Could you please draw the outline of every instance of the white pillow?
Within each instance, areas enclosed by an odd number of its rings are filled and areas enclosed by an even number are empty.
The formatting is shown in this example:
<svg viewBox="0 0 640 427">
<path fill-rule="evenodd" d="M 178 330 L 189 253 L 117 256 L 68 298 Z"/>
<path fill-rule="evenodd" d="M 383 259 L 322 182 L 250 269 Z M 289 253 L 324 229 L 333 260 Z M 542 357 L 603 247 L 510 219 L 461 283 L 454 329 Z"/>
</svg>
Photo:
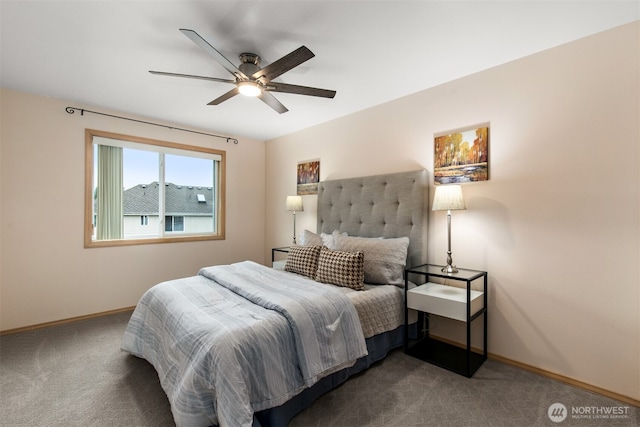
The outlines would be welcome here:
<svg viewBox="0 0 640 427">
<path fill-rule="evenodd" d="M 364 277 L 365 283 L 374 284 L 391 284 L 399 286 L 404 286 L 404 269 L 406 265 L 406 261 L 409 243 L 409 238 L 407 237 L 384 239 L 346 236 L 339 234 L 334 234 L 334 241 L 336 246 L 336 250 L 353 252 L 360 251 L 364 252 Z"/>
<path fill-rule="evenodd" d="M 334 236 L 338 234 L 346 236 L 348 233 L 341 233 L 337 230 L 330 234 L 326 233 L 322 233 L 319 235 L 308 230 L 304 230 L 298 237 L 297 243 L 301 246 L 324 246 L 331 250 L 335 250 L 335 240 Z"/>
<path fill-rule="evenodd" d="M 347 236 L 347 232 L 342 232 L 342 233 L 337 230 L 334 230 L 331 234 L 323 233 L 321 233 L 321 238 L 324 246 L 331 250 L 336 250 L 335 236 L 339 235 L 343 236 Z"/>
</svg>

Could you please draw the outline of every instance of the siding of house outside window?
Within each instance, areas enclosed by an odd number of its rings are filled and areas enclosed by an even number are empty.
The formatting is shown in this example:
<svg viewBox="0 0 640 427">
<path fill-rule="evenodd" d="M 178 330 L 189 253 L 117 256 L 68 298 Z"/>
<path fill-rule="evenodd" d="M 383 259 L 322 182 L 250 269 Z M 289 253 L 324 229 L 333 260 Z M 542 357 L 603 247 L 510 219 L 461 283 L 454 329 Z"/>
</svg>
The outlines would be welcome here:
<svg viewBox="0 0 640 427">
<path fill-rule="evenodd" d="M 209 187 L 184 186 L 171 183 L 166 183 L 165 188 L 165 215 L 167 219 L 164 226 L 164 230 L 170 232 L 197 233 L 214 231 L 214 220 L 213 189 Z M 160 219 L 158 215 L 158 182 L 154 182 L 147 184 L 141 184 L 124 191 L 124 238 L 157 236 L 160 225 Z M 148 217 L 148 225 L 141 225 L 140 216 Z"/>
</svg>

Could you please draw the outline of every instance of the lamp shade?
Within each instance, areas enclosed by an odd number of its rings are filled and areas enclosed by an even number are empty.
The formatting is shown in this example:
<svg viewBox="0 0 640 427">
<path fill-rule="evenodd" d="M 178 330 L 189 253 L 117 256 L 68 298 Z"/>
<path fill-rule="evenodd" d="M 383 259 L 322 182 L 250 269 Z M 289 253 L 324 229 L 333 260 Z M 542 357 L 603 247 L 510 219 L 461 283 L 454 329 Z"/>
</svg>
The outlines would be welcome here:
<svg viewBox="0 0 640 427">
<path fill-rule="evenodd" d="M 304 211 L 303 206 L 302 197 L 300 196 L 287 196 L 286 203 L 286 211 Z"/>
<path fill-rule="evenodd" d="M 435 192 L 432 209 L 433 211 L 454 210 L 465 210 L 466 208 L 462 193 L 461 186 L 459 185 L 440 185 L 435 187 Z"/>
</svg>

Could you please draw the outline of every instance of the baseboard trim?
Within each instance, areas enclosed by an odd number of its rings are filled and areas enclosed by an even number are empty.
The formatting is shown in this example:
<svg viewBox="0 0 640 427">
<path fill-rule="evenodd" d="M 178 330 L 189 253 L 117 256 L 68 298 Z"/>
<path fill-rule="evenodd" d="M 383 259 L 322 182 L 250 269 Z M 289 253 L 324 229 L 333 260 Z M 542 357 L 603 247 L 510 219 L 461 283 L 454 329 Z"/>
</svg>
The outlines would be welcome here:
<svg viewBox="0 0 640 427">
<path fill-rule="evenodd" d="M 488 353 L 488 357 L 493 360 L 520 368 L 554 380 L 591 392 L 598 394 L 638 407 L 640 407 L 640 400 L 627 396 L 587 383 L 562 375 L 523 363 L 501 356 L 492 353 Z"/>
<path fill-rule="evenodd" d="M 0 336 L 22 332 L 56 326 L 99 317 L 133 311 L 135 306 L 116 309 L 92 314 L 74 317 L 55 321 L 42 323 L 24 327 L 0 331 Z"/>
<path fill-rule="evenodd" d="M 624 395 L 593 385 L 562 375 L 507 358 L 490 352 L 486 355 L 490 359 L 528 371 L 539 375 L 548 378 L 594 393 L 607 397 L 638 407 L 640 407 L 640 400 Z M 461 348 L 465 348 L 463 344 L 437 335 L 430 335 L 433 338 Z M 472 351 L 482 354 L 482 348 L 472 347 Z"/>
</svg>

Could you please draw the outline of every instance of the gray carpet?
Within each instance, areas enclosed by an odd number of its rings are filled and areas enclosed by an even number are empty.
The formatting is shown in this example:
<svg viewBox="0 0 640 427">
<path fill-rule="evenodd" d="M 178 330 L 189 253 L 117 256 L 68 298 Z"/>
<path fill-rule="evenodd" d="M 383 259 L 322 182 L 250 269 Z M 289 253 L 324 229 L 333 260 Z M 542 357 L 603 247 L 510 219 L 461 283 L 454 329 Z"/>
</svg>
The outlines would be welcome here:
<svg viewBox="0 0 640 427">
<path fill-rule="evenodd" d="M 405 355 L 399 349 L 364 373 L 354 377 L 332 392 L 322 397 L 290 423 L 290 427 L 423 426 L 541 426 L 567 425 L 576 426 L 639 426 L 640 409 L 597 395 L 491 360 L 486 362 L 471 380 Z M 0 337 L 0 426 L 174 426 L 168 401 L 160 386 L 156 372 L 149 363 L 119 351 L 120 340 L 130 313 L 124 313 Z M 572 417 L 572 409 L 609 411 L 615 407 L 621 418 Z M 568 416 L 562 423 L 553 423 L 547 414 L 549 406 L 560 402 L 567 408 Z"/>
</svg>

